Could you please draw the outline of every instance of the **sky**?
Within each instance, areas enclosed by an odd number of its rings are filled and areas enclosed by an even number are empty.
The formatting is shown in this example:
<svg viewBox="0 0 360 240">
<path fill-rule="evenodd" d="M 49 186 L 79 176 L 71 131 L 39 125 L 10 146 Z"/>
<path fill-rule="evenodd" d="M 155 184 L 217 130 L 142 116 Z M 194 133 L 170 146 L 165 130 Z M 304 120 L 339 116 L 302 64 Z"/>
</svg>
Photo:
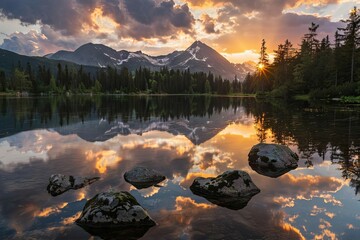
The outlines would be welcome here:
<svg viewBox="0 0 360 240">
<path fill-rule="evenodd" d="M 213 0 L 59 0 L 55 1 L 43 0 L 0 0 L 0 48 L 26 55 L 40 56 L 60 50 L 73 50 L 88 42 L 104 44 L 117 50 L 142 51 L 151 55 L 160 55 L 169 53 L 175 50 L 184 50 L 196 40 L 204 42 L 222 54 L 230 61 L 236 63 L 241 63 L 248 60 L 257 61 L 261 40 L 265 38 L 270 55 L 281 43 L 288 39 L 297 47 L 312 21 L 320 25 L 318 32 L 320 38 L 328 35 L 332 38 L 338 26 L 342 26 L 341 19 L 346 19 L 351 9 L 360 5 L 360 0 Z"/>
</svg>

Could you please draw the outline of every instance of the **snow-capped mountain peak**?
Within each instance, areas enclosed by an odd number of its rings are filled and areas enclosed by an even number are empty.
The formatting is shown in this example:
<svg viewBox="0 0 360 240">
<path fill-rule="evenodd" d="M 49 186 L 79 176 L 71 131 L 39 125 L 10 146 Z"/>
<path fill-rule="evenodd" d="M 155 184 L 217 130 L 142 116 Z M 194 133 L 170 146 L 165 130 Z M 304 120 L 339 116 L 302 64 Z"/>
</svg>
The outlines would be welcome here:
<svg viewBox="0 0 360 240">
<path fill-rule="evenodd" d="M 201 41 L 196 41 L 184 51 L 178 51 L 162 56 L 151 56 L 146 54 L 141 51 L 131 52 L 125 50 L 117 51 L 111 48 L 101 44 L 97 44 L 89 43 L 81 46 L 73 52 L 65 51 L 60 51 L 51 55 L 46 56 L 51 59 L 68 61 L 83 65 L 102 67 L 106 67 L 108 66 L 118 68 L 126 67 L 132 71 L 141 67 L 145 67 L 154 70 L 159 70 L 160 68 L 165 66 L 171 69 L 176 69 L 183 70 L 190 69 L 191 72 L 211 72 L 216 75 L 220 75 L 224 78 L 232 80 L 236 74 L 240 79 L 248 73 L 232 64 L 216 51 Z"/>
</svg>

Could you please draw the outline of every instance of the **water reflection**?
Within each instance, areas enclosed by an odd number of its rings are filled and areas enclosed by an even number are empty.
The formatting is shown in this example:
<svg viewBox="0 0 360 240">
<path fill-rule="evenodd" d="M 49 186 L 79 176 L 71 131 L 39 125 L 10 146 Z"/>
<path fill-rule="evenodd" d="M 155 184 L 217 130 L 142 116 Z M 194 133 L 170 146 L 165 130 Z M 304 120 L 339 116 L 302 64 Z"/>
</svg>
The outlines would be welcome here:
<svg viewBox="0 0 360 240">
<path fill-rule="evenodd" d="M 135 240 L 139 239 L 144 236 L 149 229 L 151 227 L 145 228 L 118 228 L 110 229 L 112 228 L 106 229 L 101 229 L 91 228 L 81 227 L 90 234 L 94 236 L 97 236 L 105 240 L 116 240 L 120 239 L 125 240 Z"/>
<path fill-rule="evenodd" d="M 54 98 L 33 99 L 1 99 L 0 135 L 0 239 L 22 239 L 26 238 L 47 239 L 67 238 L 76 239 L 88 239 L 90 235 L 74 224 L 87 200 L 98 193 L 109 190 L 130 191 L 158 224 L 147 232 L 142 239 L 225 239 L 254 239 L 258 238 L 279 239 L 328 238 L 355 239 L 359 234 L 360 207 L 358 202 L 359 180 L 360 110 L 354 107 L 333 107 L 296 104 L 257 102 L 252 99 L 188 97 L 150 98 L 109 97 L 89 98 Z M 197 176 L 213 177 L 229 169 L 241 169 L 249 173 L 261 192 L 253 198 L 245 208 L 235 211 L 219 207 L 198 196 L 193 195 L 188 187 Z M 247 155 L 252 146 L 262 141 L 286 144 L 300 156 L 299 167 L 275 179 L 262 176 L 253 171 L 248 164 Z M 100 176 L 102 180 L 76 191 L 69 191 L 53 199 L 46 191 L 49 175 L 55 172 L 68 175 L 85 176 Z M 123 174 L 138 165 L 154 169 L 164 174 L 168 180 L 163 188 L 150 188 L 140 192 L 124 181 Z"/>
</svg>

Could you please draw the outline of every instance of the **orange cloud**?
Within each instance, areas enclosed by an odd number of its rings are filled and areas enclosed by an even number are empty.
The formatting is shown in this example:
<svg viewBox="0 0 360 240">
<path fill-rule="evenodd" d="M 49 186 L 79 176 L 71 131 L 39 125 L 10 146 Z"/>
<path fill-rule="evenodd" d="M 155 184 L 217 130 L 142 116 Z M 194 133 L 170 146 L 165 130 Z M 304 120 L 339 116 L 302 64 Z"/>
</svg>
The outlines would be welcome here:
<svg viewBox="0 0 360 240">
<path fill-rule="evenodd" d="M 280 205 L 284 208 L 285 207 L 294 207 L 295 205 L 294 199 L 289 197 L 278 196 L 280 197 L 275 197 L 274 196 L 273 201 L 276 203 Z"/>
<path fill-rule="evenodd" d="M 284 231 L 295 233 L 299 238 L 299 239 L 304 240 L 306 239 L 302 234 L 300 230 L 297 228 L 288 223 L 284 222 L 283 222 L 281 226 Z"/>
<path fill-rule="evenodd" d="M 327 4 L 332 4 L 340 2 L 340 0 L 306 0 L 298 0 L 296 1 L 288 1 L 290 2 L 287 6 L 292 8 L 296 8 L 302 5 L 310 5 L 315 7 L 329 5 Z"/>
<path fill-rule="evenodd" d="M 37 212 L 34 213 L 36 217 L 47 217 L 51 215 L 52 214 L 61 212 L 61 208 L 62 210 L 66 205 L 67 207 L 68 203 L 61 203 L 54 207 L 50 207 L 42 209 L 41 211 Z"/>
<path fill-rule="evenodd" d="M 206 8 L 215 6 L 219 7 L 219 6 L 223 5 L 223 1 L 209 0 L 182 0 L 187 3 L 192 7 L 202 8 Z"/>
<path fill-rule="evenodd" d="M 82 32 L 87 33 L 90 31 L 95 31 L 99 33 L 108 33 L 108 34 L 112 33 L 116 31 L 116 29 L 120 27 L 120 23 L 118 23 L 110 17 L 105 15 L 104 14 L 103 9 L 99 7 L 96 7 L 90 15 L 91 22 L 92 22 L 90 26 L 89 24 L 84 22 Z"/>
<path fill-rule="evenodd" d="M 80 216 L 82 212 L 80 211 L 78 212 L 72 216 L 64 219 L 62 220 L 61 224 L 65 225 L 69 225 L 74 223 L 76 219 L 78 219 Z"/>
<path fill-rule="evenodd" d="M 108 167 L 113 166 L 122 160 L 122 158 L 113 150 L 103 150 L 94 153 L 92 150 L 85 152 L 86 155 L 86 159 L 89 160 L 95 160 L 95 167 L 98 171 L 100 173 L 105 173 Z"/>
<path fill-rule="evenodd" d="M 198 208 L 207 209 L 214 208 L 215 206 L 210 204 L 202 203 L 197 203 L 192 199 L 188 197 L 178 196 L 176 199 L 175 207 L 177 211 L 181 211 L 187 209 L 194 208 L 194 207 Z"/>
<path fill-rule="evenodd" d="M 326 214 L 325 215 L 329 217 L 330 219 L 335 218 L 333 217 L 337 214 L 329 212 L 328 211 L 324 213 Z"/>
<path fill-rule="evenodd" d="M 327 239 L 335 240 L 338 239 L 335 233 L 332 232 L 328 229 L 324 229 L 322 232 L 322 233 L 315 235 L 314 238 L 316 240 L 321 240 L 326 238 Z"/>
</svg>

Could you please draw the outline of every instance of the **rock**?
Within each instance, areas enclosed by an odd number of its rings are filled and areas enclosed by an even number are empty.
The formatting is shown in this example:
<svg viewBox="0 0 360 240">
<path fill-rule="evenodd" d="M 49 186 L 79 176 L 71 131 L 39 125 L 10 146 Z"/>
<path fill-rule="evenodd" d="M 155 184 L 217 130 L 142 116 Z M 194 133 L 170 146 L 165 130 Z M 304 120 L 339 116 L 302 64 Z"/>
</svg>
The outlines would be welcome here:
<svg viewBox="0 0 360 240">
<path fill-rule="evenodd" d="M 74 190 L 82 188 L 95 182 L 99 180 L 100 178 L 98 177 L 88 178 L 69 176 L 64 175 L 60 174 L 53 174 L 49 179 L 49 184 L 47 187 L 47 191 L 53 196 L 57 196 L 71 189 L 75 189 Z"/>
<path fill-rule="evenodd" d="M 76 223 L 90 233 L 101 237 L 105 239 L 137 239 L 143 236 L 150 227 L 156 225 L 147 213 L 130 193 L 126 192 L 117 192 L 115 193 L 109 192 L 98 194 L 86 203 L 81 215 L 76 221 Z"/>
<path fill-rule="evenodd" d="M 261 191 L 257 187 L 252 181 L 248 173 L 238 170 L 231 171 L 227 171 L 220 175 L 215 178 L 201 178 L 203 177 L 196 178 L 190 187 L 190 190 L 195 194 L 201 196 L 205 198 L 211 202 L 217 205 L 231 209 L 236 210 L 244 208 L 253 196 L 259 193 Z"/>
<path fill-rule="evenodd" d="M 136 167 L 131 170 L 125 173 L 124 175 L 124 179 L 138 189 L 148 188 L 149 187 L 154 186 L 163 181 L 167 178 L 160 173 L 154 170 L 143 167 Z"/>
<path fill-rule="evenodd" d="M 249 159 L 249 164 L 253 170 L 262 175 L 274 178 L 276 178 L 298 167 L 297 163 L 299 159 L 296 153 L 292 151 L 286 146 L 282 145 L 261 143 L 252 147 L 248 155 Z"/>
</svg>

